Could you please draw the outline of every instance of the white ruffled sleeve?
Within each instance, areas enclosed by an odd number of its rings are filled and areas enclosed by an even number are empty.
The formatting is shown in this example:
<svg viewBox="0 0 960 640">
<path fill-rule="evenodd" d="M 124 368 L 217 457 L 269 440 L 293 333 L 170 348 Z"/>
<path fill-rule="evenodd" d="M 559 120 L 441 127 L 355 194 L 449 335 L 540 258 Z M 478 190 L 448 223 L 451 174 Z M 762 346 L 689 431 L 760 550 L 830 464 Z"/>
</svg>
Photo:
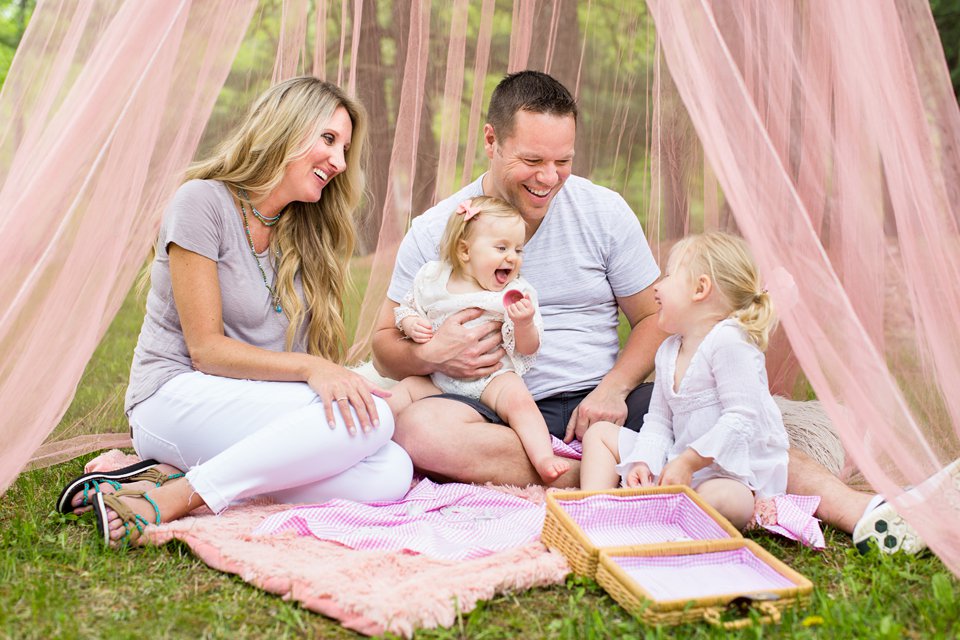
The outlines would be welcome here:
<svg viewBox="0 0 960 640">
<path fill-rule="evenodd" d="M 417 317 L 428 320 L 427 313 L 420 303 L 420 299 L 426 275 L 434 268 L 430 265 L 436 265 L 436 261 L 428 262 L 419 269 L 414 279 L 412 287 L 404 296 L 403 299 L 394 310 L 395 324 L 398 329 L 403 332 L 401 321 L 408 317 Z"/>
<path fill-rule="evenodd" d="M 515 349 L 516 343 L 513 321 L 508 317 L 504 310 L 501 330 L 504 349 L 509 356 L 518 375 L 522 376 L 532 367 L 536 360 L 536 353 L 526 355 L 517 353 Z M 522 277 L 518 278 L 503 290 L 504 295 L 509 290 L 513 289 L 528 295 L 534 307 L 534 316 L 533 321 L 538 333 L 539 342 L 542 346 L 544 334 L 543 321 L 539 308 L 538 299 L 535 289 Z"/>
<path fill-rule="evenodd" d="M 658 476 L 661 472 L 670 448 L 674 445 L 673 414 L 667 399 L 666 387 L 671 383 L 668 373 L 668 368 L 663 366 L 661 362 L 666 356 L 665 352 L 666 342 L 658 349 L 656 360 L 657 375 L 648 411 L 644 418 L 643 425 L 634 440 L 632 449 L 626 455 L 622 455 L 621 462 L 615 469 L 624 476 L 636 462 L 645 462 L 653 475 Z"/>
<path fill-rule="evenodd" d="M 765 383 L 764 356 L 756 347 L 744 341 L 737 329 L 717 336 L 720 343 L 710 354 L 711 366 L 721 407 L 721 415 L 713 427 L 691 443 L 690 447 L 703 457 L 712 458 L 715 464 L 730 474 L 748 481 L 752 476 L 750 456 L 751 443 L 765 436 L 761 433 L 763 422 L 763 398 L 769 396 L 769 390 Z"/>
</svg>

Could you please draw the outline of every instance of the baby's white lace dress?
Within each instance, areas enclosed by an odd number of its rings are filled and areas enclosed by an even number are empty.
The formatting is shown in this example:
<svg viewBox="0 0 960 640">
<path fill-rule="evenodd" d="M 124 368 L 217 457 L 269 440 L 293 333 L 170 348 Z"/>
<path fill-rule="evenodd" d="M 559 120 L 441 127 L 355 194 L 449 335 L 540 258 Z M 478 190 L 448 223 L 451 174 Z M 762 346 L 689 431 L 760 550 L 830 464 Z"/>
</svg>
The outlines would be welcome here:
<svg viewBox="0 0 960 640">
<path fill-rule="evenodd" d="M 416 316 L 430 320 L 434 331 L 451 315 L 466 308 L 480 308 L 484 313 L 475 320 L 468 322 L 465 326 L 472 326 L 491 320 L 503 322 L 502 327 L 503 344 L 506 354 L 501 360 L 503 367 L 489 376 L 476 380 L 463 380 L 452 378 L 438 372 L 431 375 L 433 383 L 445 393 L 452 393 L 478 399 L 489 382 L 495 377 L 511 370 L 522 376 L 531 368 L 535 360 L 535 354 L 523 355 L 515 352 L 514 324 L 505 314 L 503 298 L 507 291 L 516 290 L 529 296 L 535 307 L 534 321 L 542 343 L 543 337 L 543 323 L 537 303 L 536 291 L 521 276 L 512 281 L 501 291 L 483 291 L 459 294 L 447 292 L 447 286 L 452 270 L 451 265 L 438 261 L 431 261 L 422 266 L 415 277 L 412 289 L 394 311 L 397 328 L 405 317 Z"/>
</svg>

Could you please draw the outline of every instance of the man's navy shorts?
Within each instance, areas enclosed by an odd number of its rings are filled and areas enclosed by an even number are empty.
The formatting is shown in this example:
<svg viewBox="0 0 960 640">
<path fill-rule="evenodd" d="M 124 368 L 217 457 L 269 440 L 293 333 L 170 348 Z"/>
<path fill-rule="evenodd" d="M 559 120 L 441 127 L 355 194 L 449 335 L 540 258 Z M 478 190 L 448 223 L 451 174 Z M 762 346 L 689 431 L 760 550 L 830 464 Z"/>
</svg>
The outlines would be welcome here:
<svg viewBox="0 0 960 640">
<path fill-rule="evenodd" d="M 561 439 L 564 437 L 569 420 L 573 412 L 580 403 L 593 389 L 593 388 L 570 392 L 564 392 L 536 401 L 551 434 Z M 640 385 L 627 396 L 628 417 L 624 426 L 638 432 L 643 424 L 643 419 L 648 410 L 654 384 L 648 382 Z M 469 397 L 456 394 L 441 394 L 430 397 L 450 399 L 461 402 L 476 410 L 487 422 L 501 425 L 505 424 L 494 411 L 479 401 Z"/>
</svg>

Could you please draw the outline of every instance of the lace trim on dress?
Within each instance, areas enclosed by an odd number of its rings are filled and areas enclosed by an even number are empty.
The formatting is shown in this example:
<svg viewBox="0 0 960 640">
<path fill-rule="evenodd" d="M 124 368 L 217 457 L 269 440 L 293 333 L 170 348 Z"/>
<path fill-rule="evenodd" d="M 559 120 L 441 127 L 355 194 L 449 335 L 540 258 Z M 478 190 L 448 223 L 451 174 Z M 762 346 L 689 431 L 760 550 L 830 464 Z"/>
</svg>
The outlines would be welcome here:
<svg viewBox="0 0 960 640">
<path fill-rule="evenodd" d="M 403 333 L 403 329 L 401 325 L 402 320 L 408 317 L 420 317 L 420 315 L 415 309 L 415 303 L 412 289 L 404 298 L 403 303 L 394 309 L 395 323 L 396 328 Z"/>
<path fill-rule="evenodd" d="M 527 356 L 516 352 L 516 343 L 514 323 L 508 318 L 504 316 L 501 332 L 503 339 L 503 345 L 506 352 L 512 361 L 517 374 L 522 376 L 531 369 L 536 360 L 536 352 Z M 542 345 L 544 332 L 542 321 L 539 316 L 535 316 L 534 323 L 538 333 L 539 341 Z"/>
<path fill-rule="evenodd" d="M 694 411 L 703 409 L 711 406 L 720 404 L 720 400 L 717 388 L 709 388 L 698 392 L 694 392 L 672 398 L 670 402 L 674 417 Z"/>
</svg>

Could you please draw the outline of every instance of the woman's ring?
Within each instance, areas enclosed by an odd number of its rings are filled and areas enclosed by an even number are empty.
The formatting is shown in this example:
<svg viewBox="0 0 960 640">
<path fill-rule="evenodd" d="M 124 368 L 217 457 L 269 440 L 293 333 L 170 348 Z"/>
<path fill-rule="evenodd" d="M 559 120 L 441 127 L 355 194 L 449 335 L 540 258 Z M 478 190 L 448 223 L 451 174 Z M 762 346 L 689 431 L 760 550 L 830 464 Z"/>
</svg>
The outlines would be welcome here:
<svg viewBox="0 0 960 640">
<path fill-rule="evenodd" d="M 337 402 L 346 400 L 349 398 L 346 396 L 341 397 L 335 398 L 335 402 L 336 400 Z"/>
</svg>

